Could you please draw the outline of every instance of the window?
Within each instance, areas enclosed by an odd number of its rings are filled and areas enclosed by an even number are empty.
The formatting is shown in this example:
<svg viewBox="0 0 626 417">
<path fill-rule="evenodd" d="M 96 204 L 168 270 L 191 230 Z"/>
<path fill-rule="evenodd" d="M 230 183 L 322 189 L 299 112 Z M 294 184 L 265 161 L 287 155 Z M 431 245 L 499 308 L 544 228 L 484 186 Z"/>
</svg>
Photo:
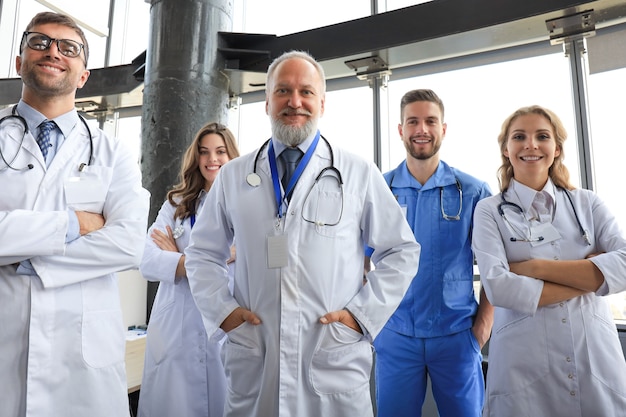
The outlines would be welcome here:
<svg viewBox="0 0 626 417">
<path fill-rule="evenodd" d="M 397 126 L 400 121 L 400 101 L 403 94 L 412 89 L 429 88 L 435 91 L 444 102 L 447 131 L 441 150 L 441 159 L 450 165 L 485 181 L 490 185 L 494 193 L 498 192 L 497 171 L 501 161 L 497 139 L 503 120 L 519 107 L 538 104 L 553 110 L 563 121 L 570 136 L 566 142 L 565 161 L 575 184 L 579 183 L 579 174 L 575 128 L 569 77 L 569 63 L 560 51 L 552 54 L 513 60 L 427 75 L 390 82 L 388 91 L 390 107 L 389 112 L 389 130 L 385 145 L 388 149 L 388 158 L 383 163 L 383 171 L 395 168 L 405 157 L 405 150 L 397 131 Z"/>
<path fill-rule="evenodd" d="M 626 97 L 626 68 L 614 70 L 595 74 L 589 77 L 589 103 L 592 135 L 595 183 L 596 191 L 616 217 L 623 230 L 626 230 L 626 212 L 623 208 L 624 204 L 623 179 L 620 168 L 624 163 L 624 155 L 626 155 L 626 134 L 622 128 L 623 112 L 623 105 L 618 98 Z M 626 291 L 618 294 L 610 295 L 609 299 L 614 318 L 626 324 Z"/>
</svg>

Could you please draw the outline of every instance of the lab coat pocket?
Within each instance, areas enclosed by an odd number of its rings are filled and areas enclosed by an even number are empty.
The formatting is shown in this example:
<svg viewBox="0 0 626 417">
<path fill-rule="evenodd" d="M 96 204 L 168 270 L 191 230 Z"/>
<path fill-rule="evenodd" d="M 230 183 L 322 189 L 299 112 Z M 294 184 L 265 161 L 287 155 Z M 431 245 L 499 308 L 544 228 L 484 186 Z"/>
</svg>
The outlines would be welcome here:
<svg viewBox="0 0 626 417">
<path fill-rule="evenodd" d="M 125 345 L 125 341 L 122 317 L 120 310 L 103 310 L 101 311 L 88 311 L 83 313 L 82 328 L 82 349 L 84 361 L 90 366 L 94 368 L 102 368 L 122 362 L 124 359 Z"/>
<path fill-rule="evenodd" d="M 340 323 L 331 323 L 324 326 L 318 346 L 313 355 L 309 369 L 309 376 L 311 384 L 315 392 L 321 395 L 354 391 L 369 384 L 369 378 L 372 367 L 373 356 L 371 344 L 363 338 L 361 334 Z"/>
<path fill-rule="evenodd" d="M 257 330 L 255 326 L 246 322 L 227 333 L 228 339 L 223 347 L 224 363 L 224 367 L 228 383 L 232 391 L 240 396 L 255 397 L 259 394 L 261 376 L 263 372 L 263 358 L 258 343 Z"/>
<path fill-rule="evenodd" d="M 331 189 L 323 189 L 318 187 L 314 187 L 309 194 L 306 199 L 302 209 L 302 218 L 314 228 L 317 234 L 325 237 L 336 238 L 347 238 L 351 236 L 350 229 L 351 221 L 358 217 L 349 212 L 352 208 L 352 204 L 356 201 L 360 201 L 358 197 L 350 198 L 353 197 L 346 194 L 335 186 Z"/>
<path fill-rule="evenodd" d="M 549 358 L 547 329 L 545 323 L 545 319 L 542 309 L 537 310 L 535 316 L 503 309 L 497 323 L 495 322 L 489 350 L 489 382 L 494 395 L 508 394 L 522 390 L 537 381 L 545 377 L 549 372 Z"/>
<path fill-rule="evenodd" d="M 77 176 L 71 177 L 65 180 L 64 185 L 64 189 L 67 207 L 74 210 L 81 211 L 86 211 L 94 213 L 102 213 L 106 196 L 108 191 L 113 172 L 111 167 L 99 166 L 88 166 Z"/>
<path fill-rule="evenodd" d="M 174 292 L 171 284 L 161 283 L 151 317 L 148 329 L 148 337 L 146 349 L 156 364 L 162 362 L 168 355 L 173 356 L 182 347 L 183 341 L 182 329 L 183 325 L 183 320 L 182 303 L 175 304 Z"/>
<path fill-rule="evenodd" d="M 626 373 L 626 363 L 622 360 L 623 354 L 616 327 L 612 320 L 612 315 L 607 302 L 601 298 L 594 298 L 597 301 L 581 306 L 591 371 L 595 380 L 600 381 L 607 389 L 626 397 L 626 387 L 623 377 Z"/>
</svg>

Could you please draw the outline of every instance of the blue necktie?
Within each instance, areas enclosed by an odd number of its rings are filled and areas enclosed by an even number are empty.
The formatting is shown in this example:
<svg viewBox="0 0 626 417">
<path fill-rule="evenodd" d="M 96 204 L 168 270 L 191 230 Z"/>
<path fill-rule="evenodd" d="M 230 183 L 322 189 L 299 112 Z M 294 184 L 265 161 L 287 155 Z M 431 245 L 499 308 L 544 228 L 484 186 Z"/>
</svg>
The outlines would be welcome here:
<svg viewBox="0 0 626 417">
<path fill-rule="evenodd" d="M 55 122 L 53 121 L 46 120 L 39 125 L 39 133 L 36 140 L 42 152 L 45 161 L 47 156 L 49 148 L 51 147 L 50 133 L 56 126 Z"/>
<path fill-rule="evenodd" d="M 298 148 L 292 148 L 288 147 L 282 152 L 280 156 L 282 159 L 284 164 L 285 170 L 282 180 L 283 188 L 286 189 L 290 179 L 294 172 L 302 156 L 302 151 Z"/>
</svg>

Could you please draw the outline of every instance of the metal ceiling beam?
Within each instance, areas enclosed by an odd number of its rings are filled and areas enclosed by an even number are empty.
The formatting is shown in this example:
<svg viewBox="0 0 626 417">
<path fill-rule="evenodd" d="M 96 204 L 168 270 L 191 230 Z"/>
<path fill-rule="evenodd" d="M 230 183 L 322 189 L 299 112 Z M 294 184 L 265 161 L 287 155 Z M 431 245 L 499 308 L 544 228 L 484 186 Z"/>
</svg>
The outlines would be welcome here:
<svg viewBox="0 0 626 417">
<path fill-rule="evenodd" d="M 283 36 L 248 34 L 219 32 L 223 45 L 220 49 L 227 60 L 227 69 L 257 72 L 265 72 L 271 60 L 285 51 L 293 49 L 307 50 L 320 61 L 335 59 L 434 39 L 488 27 L 561 10 L 568 10 L 584 4 L 593 4 L 593 1 L 555 0 L 472 0 L 438 0 L 350 21 Z"/>
<path fill-rule="evenodd" d="M 345 77 L 353 74 L 346 64 L 346 60 L 362 58 L 366 55 L 380 55 L 392 69 L 470 53 L 530 42 L 550 38 L 545 26 L 546 20 L 579 12 L 586 9 L 593 9 L 598 23 L 624 17 L 625 3 L 621 0 L 523 0 L 435 0 L 430 2 L 337 24 L 282 36 L 267 34 L 248 34 L 220 32 L 218 50 L 226 60 L 225 69 L 231 79 L 231 95 L 263 89 L 265 71 L 271 60 L 285 51 L 294 49 L 307 50 L 323 64 L 328 79 Z M 113 106 L 141 106 L 141 94 L 135 94 L 143 79 L 142 66 L 145 62 L 145 52 L 128 65 L 93 69 L 88 83 L 77 94 L 77 101 L 92 100 L 101 103 L 101 111 Z M 0 106 L 17 102 L 21 94 L 21 78 L 0 79 Z"/>
</svg>

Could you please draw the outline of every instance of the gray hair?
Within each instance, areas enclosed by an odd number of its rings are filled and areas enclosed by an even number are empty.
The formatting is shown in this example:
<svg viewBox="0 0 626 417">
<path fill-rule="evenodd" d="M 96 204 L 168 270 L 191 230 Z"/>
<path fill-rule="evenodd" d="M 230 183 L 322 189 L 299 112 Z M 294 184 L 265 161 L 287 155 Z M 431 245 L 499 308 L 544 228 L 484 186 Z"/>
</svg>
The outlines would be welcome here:
<svg viewBox="0 0 626 417">
<path fill-rule="evenodd" d="M 321 79 L 322 83 L 322 95 L 325 94 L 326 89 L 326 85 L 325 74 L 323 68 L 309 53 L 304 51 L 293 50 L 286 52 L 274 59 L 268 68 L 266 78 L 266 94 L 269 94 L 268 88 L 269 86 L 269 81 L 279 64 L 290 59 L 302 59 L 312 64 L 316 69 Z"/>
</svg>

